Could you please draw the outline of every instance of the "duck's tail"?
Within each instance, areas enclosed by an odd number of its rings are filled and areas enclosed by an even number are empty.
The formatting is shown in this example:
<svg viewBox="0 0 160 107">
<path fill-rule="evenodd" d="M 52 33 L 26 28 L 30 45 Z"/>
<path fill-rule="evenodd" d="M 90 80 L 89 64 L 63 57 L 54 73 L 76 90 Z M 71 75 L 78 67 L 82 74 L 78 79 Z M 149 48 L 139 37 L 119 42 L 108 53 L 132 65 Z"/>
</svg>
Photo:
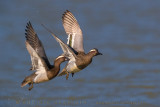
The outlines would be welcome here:
<svg viewBox="0 0 160 107">
<path fill-rule="evenodd" d="M 21 86 L 22 87 L 23 87 L 32 82 L 28 80 L 28 77 L 27 77 L 22 81 Z"/>
<path fill-rule="evenodd" d="M 64 68 L 58 75 L 58 76 L 62 76 L 67 74 L 66 68 Z"/>
</svg>

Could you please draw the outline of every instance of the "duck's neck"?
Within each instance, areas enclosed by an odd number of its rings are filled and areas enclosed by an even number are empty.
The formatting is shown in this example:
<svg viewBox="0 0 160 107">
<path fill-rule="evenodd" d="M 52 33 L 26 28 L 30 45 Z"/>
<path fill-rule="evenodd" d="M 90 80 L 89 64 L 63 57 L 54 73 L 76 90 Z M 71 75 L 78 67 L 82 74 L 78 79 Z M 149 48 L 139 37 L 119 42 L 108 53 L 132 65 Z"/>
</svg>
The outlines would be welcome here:
<svg viewBox="0 0 160 107">
<path fill-rule="evenodd" d="M 49 79 L 50 80 L 58 75 L 58 74 L 60 70 L 60 64 L 63 62 L 59 61 L 54 61 L 54 66 L 48 73 L 47 71 L 47 75 Z"/>
<path fill-rule="evenodd" d="M 92 59 L 95 55 L 93 51 L 90 52 L 86 54 L 89 58 L 91 58 Z"/>
<path fill-rule="evenodd" d="M 52 69 L 50 73 L 51 75 L 50 79 L 51 78 L 52 78 L 58 75 L 58 74 L 60 70 L 60 64 L 63 62 L 55 61 L 54 62 L 54 66 L 53 71 Z"/>
<path fill-rule="evenodd" d="M 77 53 L 77 55 L 85 55 L 85 53 L 80 51 L 80 52 Z"/>
<path fill-rule="evenodd" d="M 58 70 L 60 70 L 60 63 L 61 65 L 62 61 L 54 61 L 54 67 L 58 68 Z M 59 72 L 60 71 L 58 71 L 58 72 Z"/>
</svg>

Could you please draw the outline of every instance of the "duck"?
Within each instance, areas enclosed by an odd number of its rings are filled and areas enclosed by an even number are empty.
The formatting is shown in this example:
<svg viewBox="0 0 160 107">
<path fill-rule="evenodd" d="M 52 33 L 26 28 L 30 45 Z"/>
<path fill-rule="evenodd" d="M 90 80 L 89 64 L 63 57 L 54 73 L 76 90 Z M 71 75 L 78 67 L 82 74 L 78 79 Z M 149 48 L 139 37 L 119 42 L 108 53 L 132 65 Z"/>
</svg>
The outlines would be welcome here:
<svg viewBox="0 0 160 107">
<path fill-rule="evenodd" d="M 94 56 L 101 55 L 103 54 L 99 52 L 97 48 L 94 48 L 90 50 L 87 54 L 84 52 L 83 43 L 83 36 L 82 31 L 78 23 L 78 22 L 72 13 L 68 10 L 66 10 L 62 16 L 62 21 L 64 29 L 67 35 L 68 35 L 68 40 L 66 45 L 62 40 L 61 40 L 49 29 L 43 25 L 43 26 L 47 31 L 51 33 L 51 34 L 56 40 L 60 45 L 63 51 L 63 55 L 69 59 L 68 63 L 66 65 L 62 71 L 57 75 L 59 76 L 66 75 L 66 80 L 68 80 L 69 74 L 70 73 L 71 73 L 73 78 L 74 73 L 78 72 L 85 68 L 92 62 L 92 59 Z"/>
<path fill-rule="evenodd" d="M 29 53 L 31 58 L 32 66 L 30 69 L 30 70 L 35 71 L 37 72 L 34 72 L 30 75 L 28 76 L 22 81 L 21 86 L 22 87 L 26 86 L 27 84 L 31 87 L 28 88 L 29 92 L 33 87 L 33 83 L 34 84 L 45 82 L 50 80 L 56 77 L 58 74 L 60 70 L 60 66 L 62 62 L 66 61 L 68 59 L 65 56 L 61 55 L 57 57 L 54 61 L 54 65 L 52 65 L 50 64 L 45 52 L 44 48 L 42 43 L 38 37 L 38 36 L 34 30 L 30 21 L 27 23 L 25 37 L 26 39 L 25 44 L 27 49 Z"/>
</svg>

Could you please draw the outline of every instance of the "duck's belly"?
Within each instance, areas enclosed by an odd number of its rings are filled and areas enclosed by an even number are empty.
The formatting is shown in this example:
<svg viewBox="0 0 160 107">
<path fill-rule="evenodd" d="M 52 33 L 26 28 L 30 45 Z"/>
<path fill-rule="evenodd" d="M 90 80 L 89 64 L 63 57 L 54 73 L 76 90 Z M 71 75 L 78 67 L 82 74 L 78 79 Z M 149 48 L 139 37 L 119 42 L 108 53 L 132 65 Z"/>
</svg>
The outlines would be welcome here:
<svg viewBox="0 0 160 107">
<path fill-rule="evenodd" d="M 66 70 L 70 73 L 75 73 L 80 71 L 81 69 L 78 68 L 75 63 L 71 63 L 67 66 Z"/>
<path fill-rule="evenodd" d="M 35 83 L 39 83 L 44 82 L 49 80 L 46 73 L 40 73 L 42 74 L 38 74 L 35 78 L 34 81 Z"/>
</svg>

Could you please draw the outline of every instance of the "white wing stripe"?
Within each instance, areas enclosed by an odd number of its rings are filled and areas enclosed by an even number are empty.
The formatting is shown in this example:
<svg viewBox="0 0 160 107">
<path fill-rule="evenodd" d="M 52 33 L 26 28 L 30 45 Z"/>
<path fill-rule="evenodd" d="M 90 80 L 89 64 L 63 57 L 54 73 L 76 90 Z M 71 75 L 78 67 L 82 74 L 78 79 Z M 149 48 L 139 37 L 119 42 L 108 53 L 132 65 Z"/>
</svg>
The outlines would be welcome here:
<svg viewBox="0 0 160 107">
<path fill-rule="evenodd" d="M 67 40 L 68 40 L 67 43 L 69 46 L 70 35 L 69 33 Z"/>
<path fill-rule="evenodd" d="M 75 46 L 74 45 L 74 42 L 76 34 L 77 33 L 73 33 L 72 37 L 72 41 L 70 42 L 72 42 L 72 46 L 71 47 Z"/>
</svg>

